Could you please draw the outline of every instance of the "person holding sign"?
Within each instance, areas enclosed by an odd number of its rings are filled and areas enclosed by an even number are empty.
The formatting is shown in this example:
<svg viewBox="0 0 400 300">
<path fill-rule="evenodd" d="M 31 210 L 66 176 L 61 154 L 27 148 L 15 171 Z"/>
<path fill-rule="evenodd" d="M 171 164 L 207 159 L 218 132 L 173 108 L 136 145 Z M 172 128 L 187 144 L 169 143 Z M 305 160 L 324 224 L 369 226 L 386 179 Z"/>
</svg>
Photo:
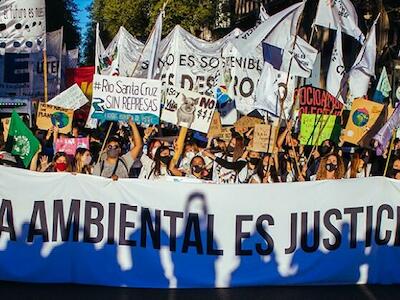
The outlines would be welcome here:
<svg viewBox="0 0 400 300">
<path fill-rule="evenodd" d="M 105 148 L 106 152 L 106 157 L 95 165 L 93 171 L 93 175 L 109 178 L 114 180 L 118 180 L 118 178 L 128 178 L 130 169 L 140 153 L 142 149 L 143 144 L 141 136 L 138 130 L 137 125 L 133 122 L 132 118 L 129 118 L 129 125 L 133 133 L 134 147 L 127 153 L 121 156 L 121 151 L 122 151 L 120 139 L 117 137 L 112 137 L 108 140 Z"/>
<path fill-rule="evenodd" d="M 256 174 L 253 175 L 250 179 L 249 183 L 255 184 L 266 183 L 275 183 L 280 182 L 280 181 L 274 162 L 274 160 L 272 159 L 270 154 L 266 154 L 262 160 L 259 163 L 256 170 Z"/>
</svg>

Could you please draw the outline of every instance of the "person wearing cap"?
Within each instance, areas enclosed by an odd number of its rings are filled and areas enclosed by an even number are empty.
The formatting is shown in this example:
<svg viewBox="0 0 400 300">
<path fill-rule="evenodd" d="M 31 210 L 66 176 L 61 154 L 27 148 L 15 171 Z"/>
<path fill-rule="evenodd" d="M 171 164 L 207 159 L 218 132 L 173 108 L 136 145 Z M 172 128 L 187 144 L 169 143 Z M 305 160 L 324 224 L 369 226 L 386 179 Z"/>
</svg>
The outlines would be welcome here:
<svg viewBox="0 0 400 300">
<path fill-rule="evenodd" d="M 108 139 L 105 149 L 106 151 L 106 155 L 104 159 L 103 159 L 95 165 L 93 171 L 93 175 L 109 178 L 116 180 L 119 178 L 128 178 L 130 169 L 140 153 L 143 145 L 141 137 L 136 124 L 133 121 L 131 117 L 128 122 L 133 134 L 133 138 L 134 146 L 130 151 L 123 155 L 121 155 L 122 148 L 121 143 L 119 137 L 114 136 Z"/>
</svg>

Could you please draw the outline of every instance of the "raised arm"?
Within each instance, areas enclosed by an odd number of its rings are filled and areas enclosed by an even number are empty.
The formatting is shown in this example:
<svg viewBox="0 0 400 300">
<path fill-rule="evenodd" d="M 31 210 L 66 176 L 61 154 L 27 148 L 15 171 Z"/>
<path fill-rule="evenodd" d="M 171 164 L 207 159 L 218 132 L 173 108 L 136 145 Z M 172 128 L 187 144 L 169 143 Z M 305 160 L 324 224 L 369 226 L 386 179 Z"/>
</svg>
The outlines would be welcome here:
<svg viewBox="0 0 400 300">
<path fill-rule="evenodd" d="M 133 135 L 134 146 L 130 152 L 133 160 L 136 160 L 140 153 L 143 147 L 143 142 L 136 124 L 137 123 L 133 122 L 132 118 L 129 118 L 129 125 L 132 131 Z"/>
</svg>

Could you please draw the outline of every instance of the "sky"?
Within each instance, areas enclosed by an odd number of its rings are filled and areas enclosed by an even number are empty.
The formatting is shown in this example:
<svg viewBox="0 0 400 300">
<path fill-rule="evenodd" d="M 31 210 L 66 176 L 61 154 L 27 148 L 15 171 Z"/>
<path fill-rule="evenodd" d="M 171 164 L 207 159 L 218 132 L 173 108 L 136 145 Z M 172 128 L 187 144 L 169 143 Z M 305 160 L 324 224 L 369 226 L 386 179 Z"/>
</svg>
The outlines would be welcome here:
<svg viewBox="0 0 400 300">
<path fill-rule="evenodd" d="M 89 20 L 88 16 L 88 12 L 86 11 L 86 7 L 87 7 L 91 4 L 92 0 L 75 0 L 75 2 L 77 5 L 79 9 L 79 12 L 77 16 L 79 22 L 79 26 L 81 30 L 82 38 L 84 38 L 84 36 L 86 28 L 86 24 L 87 24 Z"/>
</svg>

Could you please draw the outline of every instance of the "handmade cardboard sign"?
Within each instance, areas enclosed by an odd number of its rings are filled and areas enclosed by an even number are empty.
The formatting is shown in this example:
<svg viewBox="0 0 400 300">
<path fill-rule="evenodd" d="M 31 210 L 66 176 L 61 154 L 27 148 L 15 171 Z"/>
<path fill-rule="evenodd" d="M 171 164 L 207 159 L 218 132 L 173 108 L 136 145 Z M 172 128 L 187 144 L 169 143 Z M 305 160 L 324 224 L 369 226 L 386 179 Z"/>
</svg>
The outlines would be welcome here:
<svg viewBox="0 0 400 300">
<path fill-rule="evenodd" d="M 40 102 L 38 106 L 37 117 L 36 124 L 39 129 L 46 130 L 54 126 L 58 126 L 60 133 L 66 134 L 70 132 L 72 128 L 72 124 L 73 116 L 74 111 L 71 109 L 67 109 L 55 106 Z"/>
</svg>

